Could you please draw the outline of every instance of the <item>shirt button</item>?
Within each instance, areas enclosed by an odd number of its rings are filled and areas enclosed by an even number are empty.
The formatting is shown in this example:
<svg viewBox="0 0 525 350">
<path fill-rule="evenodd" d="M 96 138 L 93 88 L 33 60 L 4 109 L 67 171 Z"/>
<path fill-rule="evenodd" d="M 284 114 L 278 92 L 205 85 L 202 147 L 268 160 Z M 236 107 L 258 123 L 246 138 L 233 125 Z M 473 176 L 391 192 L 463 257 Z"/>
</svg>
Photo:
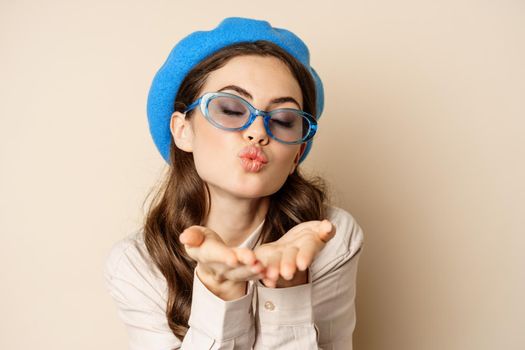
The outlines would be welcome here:
<svg viewBox="0 0 525 350">
<path fill-rule="evenodd" d="M 271 311 L 275 309 L 275 305 L 270 301 L 266 301 L 264 305 L 265 309 L 269 310 L 270 311 Z"/>
</svg>

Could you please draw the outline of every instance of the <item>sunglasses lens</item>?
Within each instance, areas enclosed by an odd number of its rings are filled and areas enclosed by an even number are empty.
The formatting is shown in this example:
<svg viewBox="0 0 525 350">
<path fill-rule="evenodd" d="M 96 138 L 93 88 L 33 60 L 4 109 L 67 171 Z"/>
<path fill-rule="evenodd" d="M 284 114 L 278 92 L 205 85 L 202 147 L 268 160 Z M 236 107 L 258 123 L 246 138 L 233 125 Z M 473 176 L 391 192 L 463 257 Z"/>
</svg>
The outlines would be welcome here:
<svg viewBox="0 0 525 350">
<path fill-rule="evenodd" d="M 283 111 L 278 111 L 271 114 L 270 125 L 270 129 L 275 138 L 285 142 L 296 142 L 302 140 L 307 134 L 310 128 L 307 118 L 293 110 L 281 110 Z"/>
<path fill-rule="evenodd" d="M 231 97 L 219 96 L 211 100 L 208 105 L 208 114 L 216 123 L 225 128 L 240 128 L 248 121 L 250 114 L 248 107 L 239 100 Z"/>
</svg>

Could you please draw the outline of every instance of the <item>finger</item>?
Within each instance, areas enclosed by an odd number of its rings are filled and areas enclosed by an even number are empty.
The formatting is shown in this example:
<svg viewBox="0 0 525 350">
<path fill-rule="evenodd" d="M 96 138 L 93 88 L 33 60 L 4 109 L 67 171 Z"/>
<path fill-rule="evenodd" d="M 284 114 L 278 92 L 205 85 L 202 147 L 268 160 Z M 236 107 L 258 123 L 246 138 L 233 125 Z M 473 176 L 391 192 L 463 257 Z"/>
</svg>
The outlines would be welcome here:
<svg viewBox="0 0 525 350">
<path fill-rule="evenodd" d="M 186 245 L 197 247 L 201 245 L 204 240 L 204 235 L 202 231 L 201 230 L 194 227 L 191 227 L 184 230 L 179 237 L 180 242 Z"/>
<path fill-rule="evenodd" d="M 281 257 L 280 268 L 280 274 L 283 278 L 287 280 L 291 280 L 295 274 L 297 265 L 296 264 L 296 258 L 298 251 L 297 247 L 290 246 L 285 248 L 283 252 Z"/>
<path fill-rule="evenodd" d="M 204 258 L 204 261 L 215 262 L 220 262 L 225 264 L 231 267 L 235 267 L 239 264 L 237 257 L 233 249 L 227 246 L 223 243 L 219 241 L 213 239 L 209 239 L 203 247 L 202 254 Z"/>
<path fill-rule="evenodd" d="M 327 242 L 335 236 L 336 230 L 335 225 L 332 224 L 329 220 L 325 219 L 319 225 L 319 237 L 322 241 L 326 243 Z"/>
<path fill-rule="evenodd" d="M 264 278 L 261 280 L 263 284 L 267 287 L 271 288 L 275 288 L 276 286 L 276 281 L 266 278 Z"/>
<path fill-rule="evenodd" d="M 296 257 L 296 264 L 299 270 L 303 271 L 307 269 L 312 262 L 315 256 L 320 249 L 319 244 L 313 240 L 307 240 L 302 242 Z"/>
<path fill-rule="evenodd" d="M 264 267 L 267 268 L 270 264 L 270 262 L 278 248 L 277 247 L 274 243 L 266 243 L 255 248 L 254 251 L 255 256 L 257 260 L 257 261 L 261 262 Z"/>
<path fill-rule="evenodd" d="M 254 280 L 265 277 L 262 272 L 264 268 L 259 262 L 252 266 L 245 265 L 235 268 L 231 269 L 224 273 L 224 277 L 229 280 L 234 281 L 243 281 Z"/>
<path fill-rule="evenodd" d="M 203 243 L 198 247 L 186 246 L 186 250 L 191 257 L 200 262 L 205 264 L 216 263 L 221 263 L 231 267 L 236 267 L 238 263 L 237 255 L 235 253 L 232 248 L 228 247 L 222 242 L 210 237 L 206 237 Z"/>
<path fill-rule="evenodd" d="M 276 269 L 275 264 L 276 259 L 275 254 L 277 251 L 277 246 L 272 243 L 267 243 L 257 247 L 255 250 L 255 254 L 258 260 L 262 263 L 265 268 L 263 272 L 262 272 L 264 276 L 261 278 L 259 278 L 264 285 L 268 287 L 275 287 L 277 279 L 278 279 L 279 273 L 274 273 Z M 272 278 L 268 276 L 269 270 Z M 273 269 L 269 267 L 273 265 Z"/>
<path fill-rule="evenodd" d="M 184 230 L 180 235 L 183 236 L 183 240 L 192 239 L 193 236 L 194 240 L 197 236 L 201 241 L 201 242 L 209 238 L 219 241 L 224 243 L 221 238 L 216 232 L 205 226 L 196 225 L 192 225 Z"/>
<path fill-rule="evenodd" d="M 233 248 L 233 249 L 237 256 L 237 259 L 242 263 L 247 265 L 251 265 L 255 264 L 257 260 L 255 255 L 253 251 L 251 249 L 245 248 L 241 248 L 235 247 L 237 248 Z"/>
<path fill-rule="evenodd" d="M 279 277 L 280 273 L 280 268 L 281 252 L 278 250 L 274 250 L 270 255 L 267 260 L 266 269 L 266 278 L 276 281 Z"/>
</svg>

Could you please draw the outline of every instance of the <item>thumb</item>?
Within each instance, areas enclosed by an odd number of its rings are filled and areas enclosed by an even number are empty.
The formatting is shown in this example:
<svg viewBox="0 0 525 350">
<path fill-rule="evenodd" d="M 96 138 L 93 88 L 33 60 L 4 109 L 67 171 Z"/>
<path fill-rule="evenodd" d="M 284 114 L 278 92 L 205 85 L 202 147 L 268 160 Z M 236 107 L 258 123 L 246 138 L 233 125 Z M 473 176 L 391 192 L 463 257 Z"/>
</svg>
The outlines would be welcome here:
<svg viewBox="0 0 525 350">
<path fill-rule="evenodd" d="M 200 228 L 196 226 L 192 226 L 188 228 L 187 228 L 183 231 L 179 237 L 180 242 L 186 245 L 192 246 L 193 247 L 197 247 L 201 245 L 204 240 L 204 234 Z"/>
<path fill-rule="evenodd" d="M 320 223 L 319 228 L 319 237 L 322 241 L 326 243 L 327 242 L 335 236 L 336 230 L 335 225 L 332 224 L 329 220 L 325 219 Z"/>
</svg>

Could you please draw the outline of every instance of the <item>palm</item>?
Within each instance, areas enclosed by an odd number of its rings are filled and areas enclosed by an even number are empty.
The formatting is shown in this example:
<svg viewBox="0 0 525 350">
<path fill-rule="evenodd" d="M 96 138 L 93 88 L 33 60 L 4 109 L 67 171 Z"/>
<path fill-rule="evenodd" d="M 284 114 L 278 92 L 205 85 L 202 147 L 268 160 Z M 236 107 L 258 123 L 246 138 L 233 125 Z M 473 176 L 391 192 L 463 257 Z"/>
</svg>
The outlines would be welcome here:
<svg viewBox="0 0 525 350">
<path fill-rule="evenodd" d="M 251 250 L 244 248 L 228 247 L 223 241 L 217 233 L 205 227 L 196 225 L 188 228 L 181 234 L 180 240 L 185 246 L 186 251 L 189 256 L 198 263 L 197 267 L 197 271 L 201 271 L 212 277 L 219 282 L 226 280 L 237 282 L 244 281 L 257 278 L 263 269 L 262 265 L 258 263 L 254 254 Z"/>
<path fill-rule="evenodd" d="M 267 267 L 266 275 L 262 282 L 269 286 L 276 286 L 280 283 L 290 286 L 281 279 L 279 281 L 280 276 L 288 281 L 292 281 L 292 285 L 298 284 L 293 279 L 299 269 L 299 275 L 308 268 L 318 253 L 335 234 L 335 227 L 327 220 L 321 221 L 310 221 L 298 224 L 291 229 L 278 240 L 270 243 L 264 244 L 256 248 L 255 253 L 256 257 Z"/>
</svg>

